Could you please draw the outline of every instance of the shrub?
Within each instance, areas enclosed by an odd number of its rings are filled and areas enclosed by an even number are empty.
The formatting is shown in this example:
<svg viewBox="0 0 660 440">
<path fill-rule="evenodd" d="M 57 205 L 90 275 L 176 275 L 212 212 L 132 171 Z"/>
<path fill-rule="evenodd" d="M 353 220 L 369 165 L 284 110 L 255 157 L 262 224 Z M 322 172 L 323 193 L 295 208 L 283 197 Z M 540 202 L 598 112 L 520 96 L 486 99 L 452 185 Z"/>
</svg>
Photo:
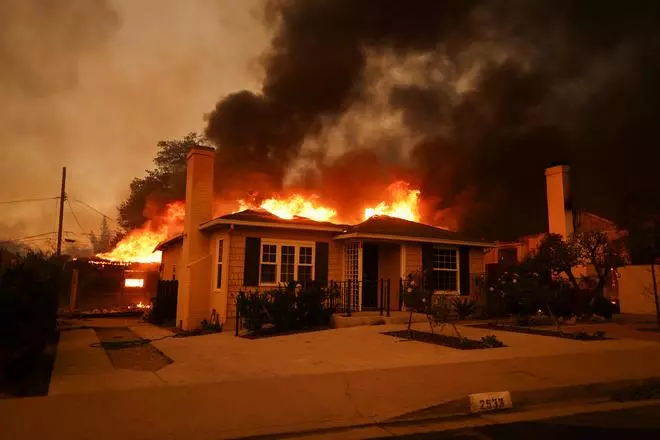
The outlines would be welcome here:
<svg viewBox="0 0 660 440">
<path fill-rule="evenodd" d="M 600 330 L 602 331 L 598 331 L 594 332 L 593 336 L 598 339 L 605 339 L 606 333 L 607 332 Z"/>
<path fill-rule="evenodd" d="M 257 291 L 252 292 L 240 292 L 237 299 L 237 307 L 244 326 L 251 331 L 259 330 L 269 321 L 266 306 L 268 302 L 266 295 Z"/>
<path fill-rule="evenodd" d="M 8 368 L 7 371 L 16 371 L 27 375 L 31 367 L 41 355 L 49 340 L 56 333 L 58 294 L 67 289 L 68 285 L 63 260 L 48 256 L 42 253 L 29 252 L 19 259 L 18 264 L 2 273 L 0 277 L 0 372 L 3 362 L 21 365 L 17 368 Z"/>
<path fill-rule="evenodd" d="M 335 312 L 334 305 L 334 299 L 339 293 L 333 289 L 325 288 L 314 282 L 310 282 L 303 285 L 292 281 L 285 287 L 281 287 L 262 293 L 256 292 L 250 293 L 240 292 L 239 297 L 239 308 L 244 326 L 251 331 L 258 331 L 266 324 L 272 324 L 279 331 L 284 331 L 319 326 L 328 325 L 331 315 Z"/>
<path fill-rule="evenodd" d="M 583 331 L 578 331 L 572 334 L 574 339 L 583 340 L 588 339 L 589 336 L 588 333 L 587 333 Z"/>
<path fill-rule="evenodd" d="M 456 297 L 452 299 L 452 306 L 453 310 L 458 316 L 460 320 L 463 320 L 475 313 L 477 305 L 477 303 L 475 299 L 463 297 Z"/>
<path fill-rule="evenodd" d="M 217 322 L 212 323 L 205 319 L 201 323 L 201 329 L 205 331 L 217 332 L 221 332 L 222 330 L 222 324 L 221 324 Z"/>
<path fill-rule="evenodd" d="M 481 339 L 484 345 L 488 346 L 489 347 L 503 347 L 504 343 L 498 339 L 495 335 L 491 334 L 483 337 Z"/>
</svg>

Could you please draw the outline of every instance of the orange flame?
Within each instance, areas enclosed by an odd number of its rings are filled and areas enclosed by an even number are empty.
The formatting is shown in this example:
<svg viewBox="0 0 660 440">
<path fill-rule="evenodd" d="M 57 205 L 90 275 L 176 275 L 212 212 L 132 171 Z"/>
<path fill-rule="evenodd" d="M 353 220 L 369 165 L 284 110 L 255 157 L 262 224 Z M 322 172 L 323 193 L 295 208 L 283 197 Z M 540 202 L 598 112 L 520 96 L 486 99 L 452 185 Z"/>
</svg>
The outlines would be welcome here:
<svg viewBox="0 0 660 440">
<path fill-rule="evenodd" d="M 374 207 L 365 208 L 364 215 L 365 220 L 375 215 L 386 215 L 412 221 L 420 221 L 419 202 L 420 190 L 415 190 L 410 188 L 410 184 L 404 181 L 396 181 L 390 185 L 387 189 L 391 197 L 390 203 L 383 201 Z"/>
<path fill-rule="evenodd" d="M 317 201 L 317 196 L 314 195 L 307 198 L 298 194 L 294 194 L 282 199 L 272 198 L 263 201 L 258 207 L 264 209 L 281 218 L 286 219 L 291 219 L 297 216 L 311 219 L 317 221 L 331 221 L 337 214 L 334 209 L 319 205 Z M 255 206 L 251 205 L 243 200 L 239 200 L 240 210 L 255 208 Z"/>
<path fill-rule="evenodd" d="M 184 204 L 181 202 L 172 202 L 166 206 L 165 214 L 150 220 L 140 229 L 132 231 L 118 243 L 116 247 L 111 251 L 106 253 L 98 254 L 97 257 L 107 260 L 117 262 L 159 263 L 163 254 L 159 251 L 154 252 L 155 247 L 161 242 L 182 230 L 185 215 Z"/>
</svg>

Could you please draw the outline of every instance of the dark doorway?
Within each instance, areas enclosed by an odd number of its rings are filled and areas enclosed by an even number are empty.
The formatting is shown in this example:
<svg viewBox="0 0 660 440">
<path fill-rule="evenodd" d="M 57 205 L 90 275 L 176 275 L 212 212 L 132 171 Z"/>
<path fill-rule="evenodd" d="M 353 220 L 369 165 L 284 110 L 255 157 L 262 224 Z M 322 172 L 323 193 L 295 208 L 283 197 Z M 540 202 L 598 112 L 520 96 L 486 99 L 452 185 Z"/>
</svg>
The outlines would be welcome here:
<svg viewBox="0 0 660 440">
<path fill-rule="evenodd" d="M 364 244 L 362 256 L 363 257 L 362 268 L 362 308 L 378 308 L 378 244 Z"/>
</svg>

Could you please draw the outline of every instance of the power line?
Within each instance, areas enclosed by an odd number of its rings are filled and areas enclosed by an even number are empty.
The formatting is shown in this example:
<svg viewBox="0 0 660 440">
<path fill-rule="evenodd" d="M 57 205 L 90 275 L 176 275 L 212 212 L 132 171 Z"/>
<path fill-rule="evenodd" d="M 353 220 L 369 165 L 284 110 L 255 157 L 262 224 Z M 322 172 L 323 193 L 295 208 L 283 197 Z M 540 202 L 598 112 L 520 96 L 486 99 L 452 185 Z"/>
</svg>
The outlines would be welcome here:
<svg viewBox="0 0 660 440">
<path fill-rule="evenodd" d="M 84 233 L 84 230 L 81 225 L 73 209 L 69 199 L 67 198 L 66 200 L 72 215 L 76 223 L 82 232 Z"/>
<path fill-rule="evenodd" d="M 32 202 L 43 201 L 48 200 L 59 199 L 59 197 L 47 197 L 49 198 L 44 198 L 26 199 L 16 200 L 4 201 L 0 201 L 0 204 L 10 204 L 21 203 Z"/>
<path fill-rule="evenodd" d="M 116 223 L 118 223 L 116 220 L 108 216 L 102 212 L 88 204 L 78 199 L 75 199 L 76 202 L 80 203 L 90 209 L 94 211 L 105 218 L 110 220 Z"/>
<path fill-rule="evenodd" d="M 48 235 L 56 234 L 56 232 L 46 232 L 48 233 L 44 233 L 32 235 L 14 239 L 4 240 L 0 241 L 0 243 L 6 243 L 10 242 L 21 241 L 38 238 L 39 237 L 50 236 Z"/>
</svg>

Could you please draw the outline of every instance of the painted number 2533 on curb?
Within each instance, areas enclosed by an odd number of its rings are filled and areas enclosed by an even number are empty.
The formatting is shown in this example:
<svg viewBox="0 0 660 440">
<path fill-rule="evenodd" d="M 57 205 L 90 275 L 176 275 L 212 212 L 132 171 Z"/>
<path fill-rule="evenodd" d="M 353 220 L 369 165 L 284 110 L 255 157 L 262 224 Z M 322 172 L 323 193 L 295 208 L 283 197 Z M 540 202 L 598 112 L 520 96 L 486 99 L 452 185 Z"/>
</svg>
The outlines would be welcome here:
<svg viewBox="0 0 660 440">
<path fill-rule="evenodd" d="M 496 392 L 472 394 L 468 396 L 470 401 L 470 406 L 471 412 L 480 412 L 511 408 L 512 404 L 510 392 L 506 391 L 504 392 Z"/>
</svg>

